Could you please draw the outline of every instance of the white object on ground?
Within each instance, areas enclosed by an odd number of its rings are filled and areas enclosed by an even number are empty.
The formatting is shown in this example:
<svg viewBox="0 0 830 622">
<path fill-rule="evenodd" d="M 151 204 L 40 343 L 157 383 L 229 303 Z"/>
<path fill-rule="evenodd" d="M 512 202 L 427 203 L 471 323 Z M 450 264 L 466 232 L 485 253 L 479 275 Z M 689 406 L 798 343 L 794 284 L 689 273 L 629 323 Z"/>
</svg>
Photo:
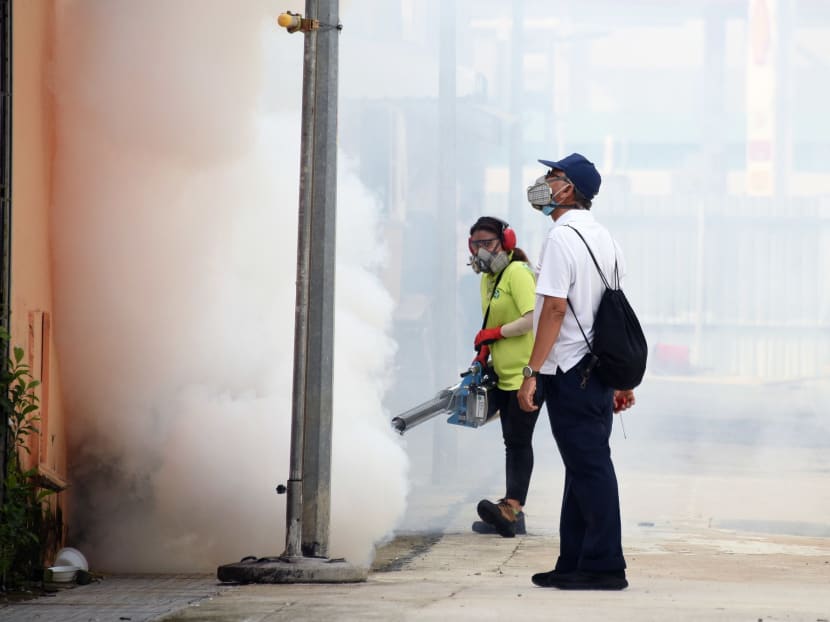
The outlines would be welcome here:
<svg viewBox="0 0 830 622">
<path fill-rule="evenodd" d="M 85 571 L 89 570 L 88 562 L 82 553 L 77 549 L 70 547 L 66 547 L 59 550 L 55 559 L 54 566 L 74 566 Z"/>
<path fill-rule="evenodd" d="M 54 566 L 47 569 L 51 572 L 51 582 L 70 582 L 74 580 L 79 568 L 75 566 Z"/>
</svg>

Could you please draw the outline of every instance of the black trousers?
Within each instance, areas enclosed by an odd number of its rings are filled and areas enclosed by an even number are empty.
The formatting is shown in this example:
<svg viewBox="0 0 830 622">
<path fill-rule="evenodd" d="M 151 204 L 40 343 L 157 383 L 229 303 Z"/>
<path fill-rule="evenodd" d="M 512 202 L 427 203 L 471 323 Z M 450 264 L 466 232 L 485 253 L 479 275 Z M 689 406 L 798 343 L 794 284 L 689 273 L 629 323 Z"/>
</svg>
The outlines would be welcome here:
<svg viewBox="0 0 830 622">
<path fill-rule="evenodd" d="M 525 505 L 534 463 L 534 457 L 532 445 L 532 438 L 538 416 L 539 410 L 531 412 L 523 411 L 519 406 L 517 397 L 518 391 L 507 391 L 496 388 L 496 397 L 500 412 L 500 418 L 505 448 L 506 497 L 518 501 L 521 505 Z"/>
<path fill-rule="evenodd" d="M 626 566 L 621 543 L 621 524 L 618 485 L 610 453 L 609 439 L 613 421 L 613 390 L 602 383 L 592 373 L 584 389 L 581 385 L 586 358 L 566 373 L 560 370 L 554 375 L 540 375 L 553 434 L 565 467 L 565 478 L 560 519 L 560 553 L 556 566 L 557 570 L 568 571 L 577 569 L 598 572 L 623 570 Z"/>
</svg>

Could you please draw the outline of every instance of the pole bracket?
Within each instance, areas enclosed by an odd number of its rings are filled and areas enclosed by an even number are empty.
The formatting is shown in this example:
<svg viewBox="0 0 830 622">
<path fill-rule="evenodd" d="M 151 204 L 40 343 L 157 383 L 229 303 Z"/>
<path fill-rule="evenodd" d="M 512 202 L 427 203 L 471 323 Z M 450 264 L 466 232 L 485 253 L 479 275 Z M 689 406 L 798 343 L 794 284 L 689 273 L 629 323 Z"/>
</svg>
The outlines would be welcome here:
<svg viewBox="0 0 830 622">
<path fill-rule="evenodd" d="M 287 11 L 278 17 L 277 21 L 279 26 L 286 28 L 288 33 L 302 32 L 307 33 L 319 30 L 329 30 L 333 29 L 342 30 L 342 24 L 333 25 L 331 24 L 321 24 L 318 19 L 304 18 L 301 14 Z"/>
<path fill-rule="evenodd" d="M 303 18 L 301 14 L 287 11 L 278 17 L 278 24 L 286 29 L 288 33 L 302 32 L 307 33 L 319 29 L 320 24 L 318 20 L 314 19 Z"/>
</svg>

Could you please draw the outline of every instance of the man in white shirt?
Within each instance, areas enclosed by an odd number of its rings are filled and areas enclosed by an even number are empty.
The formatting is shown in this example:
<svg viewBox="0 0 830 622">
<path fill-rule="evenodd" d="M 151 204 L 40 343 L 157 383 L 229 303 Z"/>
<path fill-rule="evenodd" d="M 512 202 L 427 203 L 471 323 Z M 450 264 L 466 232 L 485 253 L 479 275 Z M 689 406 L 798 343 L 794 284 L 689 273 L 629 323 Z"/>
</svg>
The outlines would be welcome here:
<svg viewBox="0 0 830 622">
<path fill-rule="evenodd" d="M 529 412 L 536 408 L 536 393 L 544 396 L 554 436 L 566 469 L 560 521 L 560 552 L 554 570 L 533 575 L 532 580 L 537 586 L 564 589 L 590 589 L 619 590 L 628 586 L 621 543 L 621 526 L 618 487 L 609 445 L 613 414 L 634 405 L 634 391 L 616 391 L 601 382 L 592 371 L 594 363 L 588 344 L 593 338 L 593 322 L 605 287 L 586 246 L 590 246 L 604 274 L 613 276 L 616 262 L 621 279 L 625 270 L 622 252 L 607 230 L 595 220 L 589 210 L 601 184 L 601 177 L 595 166 L 582 155 L 574 153 L 558 161 L 538 160 L 550 170 L 528 189 L 528 198 L 532 206 L 553 219 L 553 224 L 544 242 L 539 262 L 534 315 L 534 345 L 518 396 L 520 406 Z"/>
</svg>

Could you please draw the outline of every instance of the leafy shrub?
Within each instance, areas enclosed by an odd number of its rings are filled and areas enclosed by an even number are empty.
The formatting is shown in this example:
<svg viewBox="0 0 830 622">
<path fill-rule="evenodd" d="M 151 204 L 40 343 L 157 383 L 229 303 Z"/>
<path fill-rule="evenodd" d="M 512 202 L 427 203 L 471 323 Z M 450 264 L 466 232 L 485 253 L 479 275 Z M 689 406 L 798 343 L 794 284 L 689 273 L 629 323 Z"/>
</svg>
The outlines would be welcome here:
<svg viewBox="0 0 830 622">
<path fill-rule="evenodd" d="M 41 574 L 43 566 L 43 555 L 41 540 L 44 524 L 50 520 L 51 512 L 44 505 L 44 499 L 54 491 L 40 488 L 38 483 L 37 468 L 23 470 L 22 453 L 29 453 L 28 438 L 38 433 L 37 423 L 38 399 L 34 389 L 39 385 L 39 381 L 32 378 L 29 366 L 23 362 L 24 352 L 21 347 L 13 347 L 13 356 L 0 372 L 0 409 L 7 423 L 7 459 L 5 472 L 3 504 L 0 508 L 0 586 L 6 590 L 16 588 L 26 581 L 35 579 Z M 9 336 L 6 332 L 0 332 L 0 344 L 8 343 Z"/>
</svg>

